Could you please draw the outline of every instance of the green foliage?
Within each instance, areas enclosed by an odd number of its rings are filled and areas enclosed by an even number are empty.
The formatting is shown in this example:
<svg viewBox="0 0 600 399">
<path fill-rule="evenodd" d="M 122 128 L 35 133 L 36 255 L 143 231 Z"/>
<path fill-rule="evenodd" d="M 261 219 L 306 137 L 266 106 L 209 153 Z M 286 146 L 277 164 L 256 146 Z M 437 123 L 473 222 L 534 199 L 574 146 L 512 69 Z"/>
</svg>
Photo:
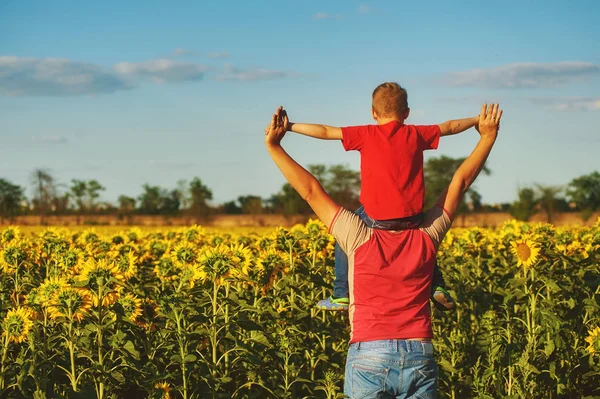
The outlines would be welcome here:
<svg viewBox="0 0 600 399">
<path fill-rule="evenodd" d="M 13 184 L 7 180 L 0 178 L 0 216 L 4 217 L 8 217 L 16 215 L 20 212 L 21 208 L 21 202 L 25 200 L 24 194 L 24 190 L 22 187 Z"/>
<path fill-rule="evenodd" d="M 440 193 L 444 192 L 451 182 L 454 174 L 466 158 L 453 158 L 444 155 L 430 158 L 424 163 L 425 193 L 425 208 L 433 206 L 437 200 Z M 467 191 L 465 196 L 469 201 L 473 210 L 478 210 L 481 206 L 481 194 L 472 186 Z M 464 201 L 459 205 L 458 213 L 465 213 L 470 209 Z M 482 173 L 486 175 L 491 175 L 491 170 L 484 166 Z"/>
<path fill-rule="evenodd" d="M 595 171 L 587 175 L 583 175 L 572 180 L 568 185 L 567 191 L 566 193 L 569 199 L 574 202 L 583 214 L 584 220 L 588 219 L 594 211 L 600 210 L 600 172 Z"/>
<path fill-rule="evenodd" d="M 523 188 L 518 190 L 518 200 L 513 203 L 510 210 L 511 215 L 518 220 L 523 221 L 528 221 L 530 217 L 535 214 L 535 210 L 537 203 L 536 195 L 533 189 L 529 188 Z"/>
<path fill-rule="evenodd" d="M 341 396 L 349 330 L 347 314 L 316 311 L 314 304 L 329 293 L 333 276 L 333 241 L 321 223 L 310 222 L 302 228 L 279 229 L 270 235 L 210 233 L 198 227 L 148 232 L 136 230 L 106 236 L 91 230 L 75 234 L 51 230 L 24 237 L 13 227 L 0 232 L 0 395 L 7 398 L 80 397 L 114 398 L 127 397 L 163 398 L 167 389 L 171 398 L 337 398 Z M 600 260 L 600 223 L 591 228 L 571 229 L 511 222 L 499 229 L 452 229 L 442 244 L 438 257 L 445 279 L 460 304 L 454 313 L 434 313 L 433 328 L 441 398 L 592 398 L 600 396 L 600 335 L 594 342 L 591 331 L 600 326 L 599 264 Z M 4 334 L 8 310 L 31 308 L 32 327 L 22 342 L 10 342 Z M 519 266 L 512 244 L 525 240 L 541 251 L 530 267 Z M 93 300 L 82 318 L 73 317 L 80 291 L 103 300 Z M 50 291 L 48 277 L 62 277 L 70 289 L 42 300 Z M 65 297 L 62 316 L 54 317 L 59 297 Z"/>
</svg>

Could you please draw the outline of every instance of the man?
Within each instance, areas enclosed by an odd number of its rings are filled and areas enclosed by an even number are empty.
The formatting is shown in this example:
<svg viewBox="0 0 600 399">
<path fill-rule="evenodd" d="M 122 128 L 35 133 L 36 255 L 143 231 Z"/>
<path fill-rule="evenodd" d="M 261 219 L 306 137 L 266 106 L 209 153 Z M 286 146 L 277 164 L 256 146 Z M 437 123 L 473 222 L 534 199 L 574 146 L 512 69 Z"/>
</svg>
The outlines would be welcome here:
<svg viewBox="0 0 600 399">
<path fill-rule="evenodd" d="M 495 142 L 502 112 L 496 104 L 489 107 L 483 104 L 479 118 L 480 139 L 472 153 L 457 170 L 450 185 L 440 196 L 435 206 L 425 213 L 425 219 L 420 228 L 400 231 L 376 230 L 365 225 L 357 215 L 338 206 L 323 189 L 317 180 L 286 153 L 280 144 L 289 124 L 286 112 L 279 107 L 266 130 L 266 145 L 270 155 L 290 184 L 308 203 L 334 236 L 349 258 L 349 268 L 351 340 L 347 358 L 344 391 L 350 398 L 401 398 L 408 397 L 437 398 L 437 369 L 433 352 L 429 297 L 433 266 L 438 246 L 451 225 L 453 217 L 464 194 L 479 174 Z"/>
</svg>

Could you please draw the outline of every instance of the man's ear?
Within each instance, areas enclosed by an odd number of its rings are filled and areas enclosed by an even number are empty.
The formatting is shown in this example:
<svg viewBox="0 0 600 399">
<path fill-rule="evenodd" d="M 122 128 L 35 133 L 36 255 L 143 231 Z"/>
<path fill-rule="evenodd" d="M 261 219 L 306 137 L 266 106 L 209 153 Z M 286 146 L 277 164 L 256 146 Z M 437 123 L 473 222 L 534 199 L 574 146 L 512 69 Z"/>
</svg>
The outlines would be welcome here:
<svg viewBox="0 0 600 399">
<path fill-rule="evenodd" d="M 378 116 L 376 112 L 372 107 L 371 110 L 372 116 L 375 121 L 377 121 L 379 117 Z"/>
<path fill-rule="evenodd" d="M 408 108 L 405 113 L 404 118 L 405 120 L 408 119 L 408 118 L 410 114 L 410 108 Z"/>
</svg>

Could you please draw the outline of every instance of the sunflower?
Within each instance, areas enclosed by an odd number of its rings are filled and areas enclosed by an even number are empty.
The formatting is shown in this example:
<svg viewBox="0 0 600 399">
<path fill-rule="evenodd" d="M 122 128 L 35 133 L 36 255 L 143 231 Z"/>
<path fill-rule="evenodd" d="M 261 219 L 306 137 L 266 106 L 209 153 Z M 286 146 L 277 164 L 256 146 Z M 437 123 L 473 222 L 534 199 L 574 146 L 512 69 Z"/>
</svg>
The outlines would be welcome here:
<svg viewBox="0 0 600 399">
<path fill-rule="evenodd" d="M 129 293 L 124 296 L 121 296 L 116 302 L 123 308 L 124 316 L 132 322 L 135 322 L 142 313 L 142 300 L 136 297 L 135 295 Z"/>
<path fill-rule="evenodd" d="M 588 332 L 589 336 L 585 338 L 585 340 L 589 345 L 586 349 L 590 354 L 599 353 L 600 353 L 600 327 L 596 327 L 595 329 Z"/>
<path fill-rule="evenodd" d="M 25 341 L 33 325 L 33 321 L 31 319 L 31 312 L 28 308 L 20 307 L 18 308 L 9 310 L 2 323 L 2 328 L 3 332 L 1 336 L 8 337 L 9 342 L 21 343 Z"/>
<path fill-rule="evenodd" d="M 178 271 L 175 265 L 174 261 L 171 257 L 164 255 L 156 262 L 153 269 L 154 273 L 158 278 L 161 282 L 170 281 L 176 279 Z"/>
<path fill-rule="evenodd" d="M 47 279 L 37 288 L 39 304 L 45 307 L 58 291 L 68 286 L 68 284 L 65 278 L 57 277 L 52 277 Z"/>
<path fill-rule="evenodd" d="M 157 383 L 155 385 L 155 389 L 162 391 L 162 394 L 161 399 L 170 399 L 171 397 L 169 392 L 172 391 L 168 382 L 164 381 L 165 382 Z"/>
<path fill-rule="evenodd" d="M 539 246 L 531 240 L 526 238 L 522 238 L 521 240 L 518 240 L 511 243 L 512 247 L 511 250 L 517 258 L 517 262 L 518 266 L 522 266 L 526 268 L 530 267 L 537 262 L 539 256 L 540 250 Z"/>
<path fill-rule="evenodd" d="M 48 312 L 52 319 L 71 318 L 76 321 L 82 321 L 89 312 L 92 304 L 92 298 L 90 292 L 86 290 L 69 287 L 64 287 L 55 293 L 49 305 Z"/>
<path fill-rule="evenodd" d="M 116 264 L 112 261 L 104 259 L 96 260 L 91 258 L 86 261 L 80 274 L 75 279 L 81 281 L 87 281 L 86 285 L 93 291 L 98 291 L 99 286 L 102 285 L 106 290 L 111 291 L 115 289 L 116 281 L 124 279 L 123 275 L 118 268 Z"/>
<path fill-rule="evenodd" d="M 248 276 L 249 268 L 252 263 L 253 254 L 249 248 L 241 244 L 231 246 L 232 259 L 234 267 L 231 268 L 231 275 L 235 277 Z"/>
<path fill-rule="evenodd" d="M 80 272 L 83 265 L 84 259 L 84 255 L 80 248 L 72 247 L 63 253 L 58 257 L 58 264 L 62 271 L 72 276 Z"/>
<path fill-rule="evenodd" d="M 123 254 L 118 255 L 115 260 L 119 272 L 123 275 L 124 279 L 128 279 L 134 276 L 137 272 L 137 267 L 138 259 L 131 250 L 130 252 Z"/>
<path fill-rule="evenodd" d="M 4 242 L 5 243 L 16 239 L 18 240 L 19 239 L 21 235 L 20 230 L 18 226 L 7 226 L 1 233 L 0 238 L 0 242 Z"/>
<path fill-rule="evenodd" d="M 256 266 L 251 273 L 251 276 L 258 285 L 263 287 L 263 291 L 272 287 L 276 277 L 279 272 L 284 270 L 287 263 L 285 256 L 280 252 L 272 248 L 265 251 L 262 250 L 256 262 Z"/>
<path fill-rule="evenodd" d="M 202 282 L 206 281 L 207 277 L 206 272 L 202 270 L 198 264 L 192 263 L 181 264 L 181 267 L 177 277 L 180 281 L 183 287 L 191 289 L 194 288 L 196 281 L 200 280 Z"/>
<path fill-rule="evenodd" d="M 193 262 L 197 255 L 196 248 L 193 244 L 188 242 L 184 242 L 177 245 L 175 247 L 171 252 L 171 256 L 172 256 L 174 260 L 181 262 Z"/>
<path fill-rule="evenodd" d="M 0 265 L 2 269 L 5 273 L 10 274 L 14 273 L 15 269 L 19 267 L 24 264 L 27 259 L 27 255 L 26 246 L 24 242 L 16 240 L 12 240 L 4 246 L 4 247 L 0 252 Z"/>
<path fill-rule="evenodd" d="M 215 281 L 228 273 L 233 262 L 231 251 L 229 248 L 223 245 L 220 245 L 216 247 L 206 247 L 203 249 L 198 257 L 198 262 L 201 266 L 201 270 L 205 273 L 207 277 Z"/>
</svg>

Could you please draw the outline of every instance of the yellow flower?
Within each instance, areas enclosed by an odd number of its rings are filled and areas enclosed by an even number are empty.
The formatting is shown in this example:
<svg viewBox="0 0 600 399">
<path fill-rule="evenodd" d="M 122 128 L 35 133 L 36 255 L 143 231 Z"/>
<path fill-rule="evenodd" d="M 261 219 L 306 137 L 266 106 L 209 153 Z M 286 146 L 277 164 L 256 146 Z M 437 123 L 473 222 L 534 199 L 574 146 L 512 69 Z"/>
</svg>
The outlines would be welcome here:
<svg viewBox="0 0 600 399">
<path fill-rule="evenodd" d="M 6 244 L 0 252 L 0 265 L 5 273 L 10 274 L 14 273 L 15 269 L 22 266 L 27 259 L 27 250 L 25 242 L 16 240 L 12 240 Z"/>
<path fill-rule="evenodd" d="M 16 239 L 17 240 L 19 239 L 21 235 L 20 230 L 18 226 L 8 226 L 1 232 L 0 237 L 0 242 L 8 242 Z"/>
<path fill-rule="evenodd" d="M 142 313 L 142 300 L 138 298 L 134 295 L 129 293 L 124 296 L 120 297 L 117 301 L 118 305 L 119 303 L 123 309 L 125 317 L 132 322 L 135 322 Z"/>
<path fill-rule="evenodd" d="M 168 382 L 164 381 L 166 382 L 157 383 L 155 384 L 155 388 L 162 391 L 162 394 L 161 399 L 170 399 L 171 397 L 169 391 L 170 393 L 171 389 Z"/>
<path fill-rule="evenodd" d="M 38 288 L 38 299 L 40 302 L 39 304 L 43 306 L 47 306 L 48 302 L 54 297 L 55 293 L 64 288 L 68 286 L 68 284 L 65 278 L 57 277 L 52 277 L 46 279 Z"/>
<path fill-rule="evenodd" d="M 231 251 L 229 248 L 224 245 L 220 245 L 216 247 L 204 247 L 199 256 L 198 257 L 198 263 L 200 264 L 201 270 L 205 273 L 207 277 L 215 281 L 229 272 L 233 262 Z"/>
<path fill-rule="evenodd" d="M 33 321 L 31 319 L 31 312 L 28 308 L 20 307 L 18 308 L 9 310 L 2 323 L 3 337 L 8 337 L 9 342 L 21 343 L 25 341 L 33 325 Z"/>
<path fill-rule="evenodd" d="M 599 353 L 600 353 L 600 327 L 597 327 L 593 330 L 588 332 L 589 336 L 585 338 L 585 340 L 589 345 L 586 349 L 590 354 Z"/>
<path fill-rule="evenodd" d="M 196 250 L 196 246 L 189 242 L 184 242 L 179 244 L 171 251 L 171 255 L 173 259 L 177 261 L 186 263 L 193 262 L 196 258 L 197 255 Z"/>
<path fill-rule="evenodd" d="M 92 304 L 92 298 L 90 292 L 86 290 L 69 287 L 65 287 L 56 292 L 48 309 L 49 316 L 53 319 L 70 318 L 74 321 L 82 321 L 88 313 Z"/>
<path fill-rule="evenodd" d="M 244 276 L 248 276 L 250 267 L 252 263 L 253 254 L 251 250 L 247 247 L 242 244 L 236 244 L 231 246 L 232 259 L 233 267 L 230 271 L 232 276 L 237 277 Z"/>
<path fill-rule="evenodd" d="M 93 291 L 98 291 L 99 286 L 102 285 L 106 291 L 111 291 L 115 289 L 116 284 L 116 280 L 122 280 L 125 278 L 114 262 L 106 259 L 96 260 L 91 258 L 86 261 L 80 274 L 76 278 L 76 280 L 87 281 L 87 286 Z"/>
<path fill-rule="evenodd" d="M 529 239 L 523 238 L 523 239 L 515 241 L 511 243 L 512 247 L 511 250 L 517 258 L 517 264 L 526 268 L 531 267 L 538 260 L 540 249 L 538 245 Z"/>
</svg>

